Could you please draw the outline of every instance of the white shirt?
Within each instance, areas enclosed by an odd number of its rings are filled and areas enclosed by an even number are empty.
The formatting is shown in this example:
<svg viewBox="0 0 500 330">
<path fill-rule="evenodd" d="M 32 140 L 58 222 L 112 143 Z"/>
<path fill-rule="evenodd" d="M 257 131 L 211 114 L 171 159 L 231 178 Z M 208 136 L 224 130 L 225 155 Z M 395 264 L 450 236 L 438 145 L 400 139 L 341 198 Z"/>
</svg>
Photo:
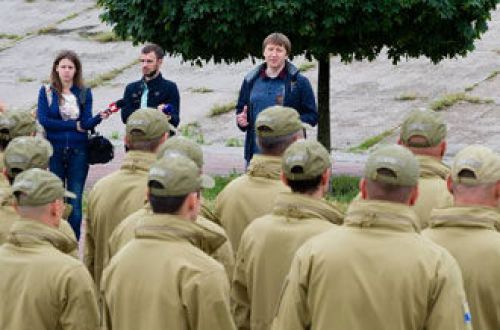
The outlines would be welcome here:
<svg viewBox="0 0 500 330">
<path fill-rule="evenodd" d="M 63 102 L 62 103 L 59 107 L 60 113 L 63 120 L 74 120 L 78 119 L 80 113 L 80 109 L 79 109 L 76 96 L 71 93 L 69 94 L 62 94 L 63 98 Z"/>
</svg>

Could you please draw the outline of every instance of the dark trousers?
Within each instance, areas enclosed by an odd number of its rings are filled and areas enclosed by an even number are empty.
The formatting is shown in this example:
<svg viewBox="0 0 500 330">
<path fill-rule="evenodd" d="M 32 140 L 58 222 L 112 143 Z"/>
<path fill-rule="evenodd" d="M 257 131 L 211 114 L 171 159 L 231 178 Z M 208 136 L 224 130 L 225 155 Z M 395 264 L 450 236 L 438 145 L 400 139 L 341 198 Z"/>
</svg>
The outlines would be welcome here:
<svg viewBox="0 0 500 330">
<path fill-rule="evenodd" d="M 66 202 L 72 206 L 72 211 L 68 219 L 68 221 L 73 229 L 78 240 L 80 237 L 80 230 L 82 219 L 82 201 L 84 188 L 89 168 L 87 157 L 88 157 L 87 147 L 67 147 L 65 148 L 54 148 L 54 152 L 50 160 L 49 167 L 51 171 L 61 178 L 66 189 L 72 192 L 76 195 L 76 199 L 68 199 Z"/>
</svg>

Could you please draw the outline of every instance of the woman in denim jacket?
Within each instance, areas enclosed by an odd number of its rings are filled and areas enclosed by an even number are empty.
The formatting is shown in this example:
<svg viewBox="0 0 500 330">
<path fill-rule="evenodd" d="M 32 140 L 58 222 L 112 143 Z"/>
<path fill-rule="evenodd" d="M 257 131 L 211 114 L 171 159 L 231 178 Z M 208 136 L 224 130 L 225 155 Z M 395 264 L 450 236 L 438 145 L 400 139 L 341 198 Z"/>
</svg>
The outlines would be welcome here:
<svg viewBox="0 0 500 330">
<path fill-rule="evenodd" d="M 88 155 L 88 130 L 92 129 L 109 115 L 103 111 L 92 117 L 92 94 L 89 88 L 85 88 L 83 83 L 81 62 L 76 53 L 68 50 L 60 52 L 54 60 L 50 77 L 50 85 L 41 87 L 39 92 L 38 101 L 37 117 L 54 149 L 49 165 L 50 170 L 61 178 L 65 185 L 66 189 L 76 194 L 76 199 L 67 201 L 72 207 L 72 211 L 68 220 L 79 240 L 82 215 L 82 196 L 89 167 L 87 159 Z"/>
</svg>

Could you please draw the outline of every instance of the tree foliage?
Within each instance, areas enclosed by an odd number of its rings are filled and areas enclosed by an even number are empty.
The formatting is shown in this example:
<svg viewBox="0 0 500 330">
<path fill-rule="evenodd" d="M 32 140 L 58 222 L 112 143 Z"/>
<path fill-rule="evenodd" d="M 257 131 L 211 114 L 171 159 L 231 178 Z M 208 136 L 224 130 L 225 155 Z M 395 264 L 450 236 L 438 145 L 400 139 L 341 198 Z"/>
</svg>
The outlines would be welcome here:
<svg viewBox="0 0 500 330">
<path fill-rule="evenodd" d="M 293 43 L 293 53 L 298 54 L 304 53 L 317 58 L 340 54 L 343 61 L 349 62 L 353 60 L 374 59 L 386 45 L 390 59 L 397 63 L 402 57 L 426 56 L 436 63 L 444 58 L 463 55 L 474 49 L 474 40 L 487 30 L 487 23 L 491 12 L 500 0 L 297 0 L 282 0 L 270 1 L 248 0 L 98 0 L 99 4 L 104 8 L 103 20 L 113 25 L 116 33 L 122 37 L 132 37 L 135 42 L 155 42 L 161 45 L 171 54 L 179 54 L 188 61 L 238 62 L 250 56 L 262 56 L 261 42 L 271 31 L 280 31 L 289 36 Z"/>
</svg>

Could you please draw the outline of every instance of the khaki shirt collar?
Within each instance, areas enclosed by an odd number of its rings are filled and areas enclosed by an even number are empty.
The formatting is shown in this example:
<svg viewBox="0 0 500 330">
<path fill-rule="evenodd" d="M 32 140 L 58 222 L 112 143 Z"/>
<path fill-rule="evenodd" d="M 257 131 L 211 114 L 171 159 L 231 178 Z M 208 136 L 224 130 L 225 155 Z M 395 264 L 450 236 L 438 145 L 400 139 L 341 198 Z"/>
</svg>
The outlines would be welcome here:
<svg viewBox="0 0 500 330">
<path fill-rule="evenodd" d="M 397 231 L 420 232 L 420 229 L 418 225 L 418 217 L 409 205 L 399 203 L 375 200 L 366 200 L 360 199 L 351 203 L 343 223 L 348 226 L 368 227 L 379 227 Z"/>
<path fill-rule="evenodd" d="M 150 152 L 132 150 L 127 152 L 123 161 L 121 168 L 122 169 L 134 171 L 148 171 L 152 165 L 156 160 L 156 154 L 151 152 Z"/>
<path fill-rule="evenodd" d="M 156 239 L 168 241 L 186 241 L 199 248 L 207 254 L 213 254 L 220 246 L 226 242 L 226 238 L 222 235 L 201 226 L 193 222 L 188 221 L 177 216 L 168 214 L 154 214 L 152 213 L 144 216 L 139 225 L 135 231 L 135 237 L 142 239 Z"/>
<path fill-rule="evenodd" d="M 500 225 L 500 212 L 498 209 L 490 207 L 474 206 L 455 206 L 450 208 L 438 209 L 434 209 L 431 214 L 430 225 L 431 228 L 440 227 L 458 227 L 481 228 L 499 231 Z"/>
<path fill-rule="evenodd" d="M 328 221 L 337 224 L 342 224 L 343 220 L 343 213 L 338 208 L 324 200 L 311 197 L 307 195 L 288 192 L 283 192 L 278 195 L 277 200 L 272 214 L 299 219 L 316 218 Z"/>
<path fill-rule="evenodd" d="M 275 156 L 260 155 L 258 154 L 253 157 L 249 165 L 247 172 L 248 176 L 258 177 L 262 177 L 276 180 L 280 180 L 281 166 L 281 157 Z"/>
<path fill-rule="evenodd" d="M 6 186 L 4 187 L 0 187 L 0 206 L 12 206 L 14 203 L 14 197 L 10 186 Z"/>
<path fill-rule="evenodd" d="M 420 177 L 426 178 L 427 177 L 439 177 L 446 180 L 450 172 L 450 168 L 438 159 L 434 157 L 421 155 L 416 155 L 417 160 L 420 166 Z"/>
<path fill-rule="evenodd" d="M 8 242 L 14 245 L 24 247 L 31 247 L 43 245 L 51 245 L 66 254 L 73 251 L 77 248 L 78 244 L 75 239 L 59 230 L 41 222 L 24 218 L 18 218 L 11 227 Z"/>
</svg>

